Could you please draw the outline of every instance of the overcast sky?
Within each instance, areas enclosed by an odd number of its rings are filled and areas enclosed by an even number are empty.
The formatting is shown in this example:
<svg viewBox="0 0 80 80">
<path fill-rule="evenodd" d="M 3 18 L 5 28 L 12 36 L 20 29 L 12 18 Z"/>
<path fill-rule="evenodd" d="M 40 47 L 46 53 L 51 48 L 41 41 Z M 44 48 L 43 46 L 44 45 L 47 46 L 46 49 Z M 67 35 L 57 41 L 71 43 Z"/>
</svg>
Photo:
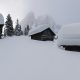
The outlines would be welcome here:
<svg viewBox="0 0 80 80">
<path fill-rule="evenodd" d="M 21 20 L 28 12 L 33 11 L 35 14 L 37 16 L 45 14 L 51 15 L 54 19 L 57 24 L 62 24 L 60 25 L 67 24 L 76 22 L 80 22 L 80 0 L 0 0 L 0 12 L 3 13 L 4 17 L 5 16 L 9 13 L 11 13 L 11 14 L 13 18 L 14 21 L 17 17 L 18 18 Z"/>
<path fill-rule="evenodd" d="M 9 14 L 10 13 L 12 17 L 12 18 L 14 21 L 18 18 L 21 20 L 23 18 L 24 14 L 23 13 L 24 5 L 23 0 L 0 0 L 0 13 L 2 13 L 6 19 L 7 14 Z"/>
</svg>

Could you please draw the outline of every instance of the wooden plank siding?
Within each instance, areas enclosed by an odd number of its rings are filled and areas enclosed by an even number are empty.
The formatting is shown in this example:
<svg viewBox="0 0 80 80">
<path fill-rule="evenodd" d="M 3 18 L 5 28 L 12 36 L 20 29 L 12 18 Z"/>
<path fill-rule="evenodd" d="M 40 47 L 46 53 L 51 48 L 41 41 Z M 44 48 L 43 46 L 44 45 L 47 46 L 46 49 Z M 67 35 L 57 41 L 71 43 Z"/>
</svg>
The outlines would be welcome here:
<svg viewBox="0 0 80 80">
<path fill-rule="evenodd" d="M 47 40 L 52 41 L 54 40 L 55 33 L 53 32 L 51 32 L 53 31 L 49 28 L 41 32 L 31 35 L 31 39 L 44 41 L 49 41 Z"/>
</svg>

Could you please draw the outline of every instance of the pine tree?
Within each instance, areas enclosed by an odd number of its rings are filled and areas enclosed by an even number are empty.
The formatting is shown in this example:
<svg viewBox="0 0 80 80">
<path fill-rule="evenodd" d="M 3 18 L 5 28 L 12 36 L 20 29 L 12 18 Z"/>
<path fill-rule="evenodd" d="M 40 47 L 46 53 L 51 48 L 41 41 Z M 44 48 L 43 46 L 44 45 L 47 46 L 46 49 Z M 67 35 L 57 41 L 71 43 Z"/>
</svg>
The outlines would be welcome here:
<svg viewBox="0 0 80 80">
<path fill-rule="evenodd" d="M 8 14 L 7 18 L 5 19 L 7 19 L 5 23 L 7 30 L 7 34 L 8 36 L 12 36 L 14 34 L 13 23 L 12 19 L 11 18 L 10 14 Z"/>
<path fill-rule="evenodd" d="M 17 21 L 15 29 L 15 35 L 18 36 L 22 35 L 21 25 L 19 24 L 19 20 L 17 18 Z"/>
<path fill-rule="evenodd" d="M 28 33 L 30 29 L 28 24 L 27 27 Z"/>
<path fill-rule="evenodd" d="M 24 35 L 28 35 L 27 32 L 27 26 L 24 30 Z"/>
<path fill-rule="evenodd" d="M 24 35 L 28 35 L 30 28 L 29 30 L 29 25 L 27 25 L 27 26 L 24 30 Z"/>
</svg>

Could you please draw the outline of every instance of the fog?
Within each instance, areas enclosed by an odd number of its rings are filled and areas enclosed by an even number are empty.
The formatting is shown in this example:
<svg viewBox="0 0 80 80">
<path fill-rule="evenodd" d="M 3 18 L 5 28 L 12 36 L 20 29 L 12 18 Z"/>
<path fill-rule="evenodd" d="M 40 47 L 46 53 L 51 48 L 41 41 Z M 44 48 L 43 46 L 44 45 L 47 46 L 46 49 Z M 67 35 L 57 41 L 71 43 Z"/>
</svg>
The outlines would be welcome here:
<svg viewBox="0 0 80 80">
<path fill-rule="evenodd" d="M 80 6 L 80 0 L 0 0 L 0 11 L 5 17 L 9 12 L 12 16 L 13 20 L 17 20 L 15 19 L 18 18 L 21 20 L 26 16 L 28 12 L 32 11 L 34 12 L 36 16 L 43 15 L 47 15 L 45 14 L 52 16 L 57 24 L 62 24 L 60 25 L 66 24 L 80 22 L 80 8 L 79 10 Z"/>
<path fill-rule="evenodd" d="M 11 16 L 14 21 L 18 18 L 21 20 L 23 17 L 23 11 L 24 7 L 23 4 L 23 0 L 0 0 L 0 14 L 1 12 L 4 16 L 6 20 L 6 16 L 9 14 L 11 14 Z"/>
</svg>

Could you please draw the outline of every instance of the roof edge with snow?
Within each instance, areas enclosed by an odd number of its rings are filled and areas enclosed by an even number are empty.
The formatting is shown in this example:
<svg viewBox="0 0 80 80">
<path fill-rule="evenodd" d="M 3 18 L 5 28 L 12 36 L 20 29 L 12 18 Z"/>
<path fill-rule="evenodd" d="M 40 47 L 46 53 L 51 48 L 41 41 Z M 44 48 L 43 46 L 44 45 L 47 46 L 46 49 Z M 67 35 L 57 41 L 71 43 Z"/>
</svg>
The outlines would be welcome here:
<svg viewBox="0 0 80 80">
<path fill-rule="evenodd" d="M 39 33 L 47 29 L 48 28 L 49 28 L 53 31 L 51 32 L 54 32 L 55 34 L 54 27 L 47 24 L 43 24 L 45 25 L 40 25 L 36 27 L 35 27 L 29 31 L 29 36 L 35 34 Z"/>
</svg>

